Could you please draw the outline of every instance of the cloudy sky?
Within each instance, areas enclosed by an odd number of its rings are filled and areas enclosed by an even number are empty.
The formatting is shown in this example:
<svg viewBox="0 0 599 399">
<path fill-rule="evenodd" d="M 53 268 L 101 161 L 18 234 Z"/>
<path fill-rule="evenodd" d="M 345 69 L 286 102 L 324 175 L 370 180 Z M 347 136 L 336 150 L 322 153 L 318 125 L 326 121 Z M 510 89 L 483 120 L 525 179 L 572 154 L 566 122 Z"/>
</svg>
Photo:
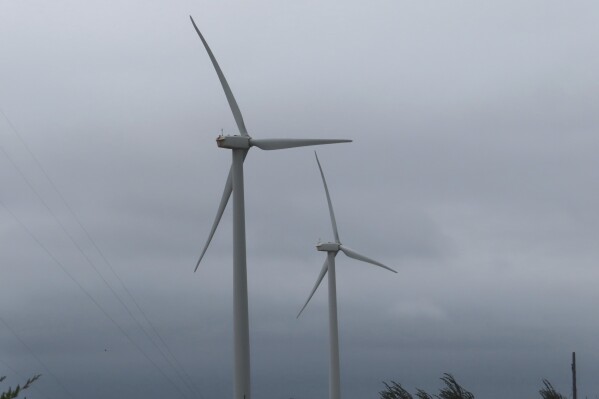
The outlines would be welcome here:
<svg viewBox="0 0 599 399">
<path fill-rule="evenodd" d="M 0 375 L 7 375 L 4 388 L 37 373 L 44 374 L 27 395 L 31 399 L 127 397 L 131 399 L 173 397 L 206 399 L 232 396 L 232 294 L 231 215 L 228 209 L 198 273 L 192 271 L 215 214 L 230 162 L 230 153 L 217 148 L 213 139 L 221 132 L 238 132 L 212 65 L 187 16 L 193 15 L 222 66 L 253 137 L 352 138 L 354 143 L 319 148 L 344 243 L 399 270 L 397 276 L 339 255 L 337 271 L 343 396 L 348 399 L 376 398 L 384 380 L 397 380 L 410 389 L 438 390 L 442 373 L 450 372 L 478 398 L 535 398 L 543 377 L 569 395 L 571 351 L 577 351 L 580 398 L 599 395 L 598 311 L 599 255 L 599 134 L 599 5 L 594 1 L 270 1 L 0 1 Z M 245 163 L 253 397 L 268 399 L 312 399 L 328 397 L 328 342 L 326 289 L 320 289 L 299 321 L 295 316 L 312 287 L 324 258 L 313 246 L 332 237 L 323 190 L 311 148 L 269 152 L 253 149 Z"/>
</svg>

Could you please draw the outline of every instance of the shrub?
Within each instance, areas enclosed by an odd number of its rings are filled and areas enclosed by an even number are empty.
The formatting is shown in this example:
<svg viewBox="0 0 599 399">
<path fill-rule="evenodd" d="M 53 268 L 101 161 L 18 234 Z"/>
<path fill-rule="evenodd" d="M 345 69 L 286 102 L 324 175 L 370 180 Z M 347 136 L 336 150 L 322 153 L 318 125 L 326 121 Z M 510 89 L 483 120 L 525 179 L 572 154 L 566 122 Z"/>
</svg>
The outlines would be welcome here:
<svg viewBox="0 0 599 399">
<path fill-rule="evenodd" d="M 29 388 L 33 382 L 37 380 L 41 375 L 34 375 L 33 377 L 29 378 L 23 386 L 17 385 L 13 390 L 10 386 L 7 391 L 1 392 L 0 399 L 12 399 L 17 398 L 20 392 L 24 390 Z M 6 377 L 1 375 L 0 382 L 4 381 Z"/>
<path fill-rule="evenodd" d="M 418 388 L 415 396 L 419 399 L 474 399 L 474 395 L 462 387 L 451 374 L 445 373 L 441 379 L 445 385 L 445 386 L 441 388 L 438 395 L 432 396 L 426 392 Z M 391 380 L 391 384 L 383 382 L 386 388 L 385 390 L 379 392 L 380 399 L 413 399 L 413 397 L 401 384 Z"/>
<path fill-rule="evenodd" d="M 545 387 L 541 389 L 540 388 L 539 393 L 543 399 L 568 399 L 563 395 L 556 391 L 552 385 L 548 380 L 544 379 L 542 381 Z"/>
</svg>

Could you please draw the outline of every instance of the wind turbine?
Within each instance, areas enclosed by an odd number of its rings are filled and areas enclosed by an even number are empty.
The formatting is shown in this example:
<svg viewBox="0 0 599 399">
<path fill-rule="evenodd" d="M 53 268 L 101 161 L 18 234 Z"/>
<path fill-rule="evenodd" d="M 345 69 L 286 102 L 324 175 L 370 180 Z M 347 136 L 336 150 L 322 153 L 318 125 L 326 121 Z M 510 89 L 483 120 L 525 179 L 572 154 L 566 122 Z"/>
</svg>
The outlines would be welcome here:
<svg viewBox="0 0 599 399">
<path fill-rule="evenodd" d="M 335 257 L 340 250 L 348 257 L 375 265 L 396 273 L 396 271 L 377 261 L 363 255 L 341 244 L 339 237 L 336 221 L 327 185 L 323 171 L 316 152 L 315 153 L 316 159 L 322 179 L 327 199 L 331 222 L 335 240 L 334 242 L 319 243 L 316 247 L 318 251 L 322 251 L 327 253 L 327 257 L 318 276 L 317 280 L 307 300 L 296 317 L 298 318 L 306 307 L 316 291 L 326 274 L 328 273 L 329 328 L 329 342 L 330 346 L 329 361 L 329 399 L 340 399 L 340 377 L 339 354 L 337 308 L 336 287 Z"/>
<path fill-rule="evenodd" d="M 206 41 L 191 16 L 189 17 L 209 56 L 221 83 L 239 131 L 240 135 L 219 135 L 216 140 L 218 147 L 232 150 L 232 163 L 213 225 L 194 271 L 196 271 L 212 239 L 230 197 L 233 192 L 233 296 L 234 318 L 233 324 L 234 334 L 234 399 L 251 399 L 250 386 L 250 361 L 249 338 L 248 298 L 247 283 L 244 196 L 243 163 L 250 148 L 254 146 L 264 150 L 273 150 L 315 145 L 351 142 L 351 140 L 327 139 L 255 139 L 250 137 L 244 123 L 242 115 L 236 101 L 223 73 Z"/>
</svg>

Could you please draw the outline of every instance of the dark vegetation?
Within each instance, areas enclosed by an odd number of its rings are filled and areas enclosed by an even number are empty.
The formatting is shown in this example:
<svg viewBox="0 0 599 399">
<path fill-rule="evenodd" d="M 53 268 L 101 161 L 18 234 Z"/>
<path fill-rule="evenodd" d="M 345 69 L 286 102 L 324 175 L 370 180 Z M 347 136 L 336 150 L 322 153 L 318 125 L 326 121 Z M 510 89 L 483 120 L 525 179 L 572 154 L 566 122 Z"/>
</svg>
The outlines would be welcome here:
<svg viewBox="0 0 599 399">
<path fill-rule="evenodd" d="M 439 394 L 434 396 L 418 388 L 414 396 L 411 394 L 399 383 L 392 380 L 390 384 L 383 382 L 386 388 L 384 391 L 379 392 L 381 399 L 445 399 L 474 399 L 474 395 L 462 387 L 451 374 L 445 373 L 441 379 L 444 385 L 439 391 Z"/>
<path fill-rule="evenodd" d="M 380 399 L 475 399 L 474 395 L 459 384 L 452 375 L 446 372 L 441 379 L 443 385 L 440 389 L 438 394 L 432 395 L 418 388 L 413 396 L 400 383 L 393 381 L 389 383 L 383 382 L 385 389 L 379 392 Z M 548 380 L 544 379 L 542 380 L 544 387 L 539 390 L 542 399 L 567 399 L 567 397 L 556 391 Z"/>
<path fill-rule="evenodd" d="M 17 398 L 22 391 L 29 388 L 33 382 L 37 380 L 41 375 L 34 375 L 33 377 L 29 378 L 23 386 L 17 385 L 14 389 L 9 387 L 7 391 L 3 391 L 0 396 L 0 399 L 12 399 Z M 2 382 L 7 378 L 4 376 L 0 376 L 0 382 Z"/>
<path fill-rule="evenodd" d="M 548 380 L 544 379 L 542 381 L 545 387 L 538 391 L 543 399 L 566 399 L 566 396 L 563 395 L 557 392 Z"/>
</svg>

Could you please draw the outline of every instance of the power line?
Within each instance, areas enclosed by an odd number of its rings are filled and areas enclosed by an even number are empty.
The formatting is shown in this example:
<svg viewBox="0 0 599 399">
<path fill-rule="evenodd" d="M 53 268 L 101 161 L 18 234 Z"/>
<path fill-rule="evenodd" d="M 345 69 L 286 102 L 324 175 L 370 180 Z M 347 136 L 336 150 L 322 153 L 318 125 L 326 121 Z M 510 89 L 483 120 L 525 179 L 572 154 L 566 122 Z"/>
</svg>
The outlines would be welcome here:
<svg viewBox="0 0 599 399">
<path fill-rule="evenodd" d="M 130 342 L 160 373 L 182 396 L 187 397 L 187 395 L 172 380 L 148 355 L 132 338 L 122 327 L 99 303 L 66 268 L 53 254 L 23 222 L 0 200 L 0 204 L 17 222 L 23 229 L 52 260 L 79 288 L 92 302 L 117 328 Z"/>
<path fill-rule="evenodd" d="M 175 367 L 172 362 L 135 316 L 131 310 L 98 269 L 92 260 L 83 250 L 32 184 L 16 163 L 1 145 L 0 150 L 26 183 L 80 253 L 86 261 L 125 310 L 129 316 L 137 325 L 146 337 L 158 351 L 164 359 L 190 391 L 203 397 L 201 391 L 196 387 L 191 378 L 174 355 L 162 337 L 158 332 L 110 262 L 78 217 L 66 199 L 56 185 L 39 160 L 31 150 L 14 125 L 0 107 L 0 112 L 3 116 L 11 130 L 17 137 L 35 163 L 60 199 L 77 223 L 109 269 L 119 282 L 121 286 L 128 296 L 162 344 L 172 359 L 174 360 L 178 367 Z"/>
</svg>

